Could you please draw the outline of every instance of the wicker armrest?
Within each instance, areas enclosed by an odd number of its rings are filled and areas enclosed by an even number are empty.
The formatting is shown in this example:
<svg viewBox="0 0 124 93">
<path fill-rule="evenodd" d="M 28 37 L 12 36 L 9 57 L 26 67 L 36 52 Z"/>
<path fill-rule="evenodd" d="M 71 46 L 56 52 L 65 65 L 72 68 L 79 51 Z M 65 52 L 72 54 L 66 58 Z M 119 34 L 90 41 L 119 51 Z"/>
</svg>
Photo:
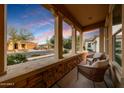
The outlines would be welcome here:
<svg viewBox="0 0 124 93">
<path fill-rule="evenodd" d="M 78 65 L 78 71 L 86 77 L 91 80 L 98 82 L 103 81 L 104 77 L 104 74 L 108 67 L 107 66 L 105 67 L 101 67 L 101 68 L 89 66 L 82 65 Z"/>
<path fill-rule="evenodd" d="M 91 66 L 93 65 L 80 65 L 79 63 L 78 68 L 79 69 L 86 69 L 84 70 L 89 69 L 99 69 L 96 67 Z"/>
</svg>

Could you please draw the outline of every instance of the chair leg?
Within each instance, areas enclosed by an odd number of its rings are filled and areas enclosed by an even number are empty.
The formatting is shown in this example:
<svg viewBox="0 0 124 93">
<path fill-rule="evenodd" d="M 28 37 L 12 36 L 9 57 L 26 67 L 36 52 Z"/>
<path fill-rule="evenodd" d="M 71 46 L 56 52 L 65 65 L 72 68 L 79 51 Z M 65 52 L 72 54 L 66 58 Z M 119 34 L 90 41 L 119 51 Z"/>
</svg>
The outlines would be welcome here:
<svg viewBox="0 0 124 93">
<path fill-rule="evenodd" d="M 93 80 L 93 86 L 95 89 L 95 82 Z"/>
<path fill-rule="evenodd" d="M 107 88 L 109 88 L 105 80 L 104 81 L 104 82 Z"/>
</svg>

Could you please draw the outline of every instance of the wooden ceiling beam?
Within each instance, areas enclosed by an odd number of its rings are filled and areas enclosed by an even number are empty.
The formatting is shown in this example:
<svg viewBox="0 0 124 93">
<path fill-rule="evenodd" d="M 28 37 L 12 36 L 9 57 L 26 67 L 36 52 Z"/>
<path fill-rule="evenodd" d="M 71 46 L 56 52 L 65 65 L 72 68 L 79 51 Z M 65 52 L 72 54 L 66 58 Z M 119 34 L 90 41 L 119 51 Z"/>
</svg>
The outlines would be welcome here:
<svg viewBox="0 0 124 93">
<path fill-rule="evenodd" d="M 100 22 L 86 26 L 82 28 L 83 33 L 84 32 L 91 31 L 94 29 L 95 29 L 105 26 L 105 21 L 102 21 Z"/>
</svg>

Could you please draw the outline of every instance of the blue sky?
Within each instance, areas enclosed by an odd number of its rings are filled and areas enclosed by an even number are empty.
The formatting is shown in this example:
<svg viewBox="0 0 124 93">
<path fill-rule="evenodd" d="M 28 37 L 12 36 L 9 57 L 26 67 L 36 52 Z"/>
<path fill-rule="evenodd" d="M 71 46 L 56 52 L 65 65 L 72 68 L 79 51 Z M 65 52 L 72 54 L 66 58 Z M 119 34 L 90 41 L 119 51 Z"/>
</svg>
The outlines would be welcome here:
<svg viewBox="0 0 124 93">
<path fill-rule="evenodd" d="M 40 43 L 38 44 L 42 43 L 45 43 L 47 38 L 49 38 L 53 36 L 54 32 L 54 17 L 51 13 L 51 12 L 46 9 L 41 5 L 37 5 L 33 4 L 29 5 L 25 4 L 26 5 L 22 4 L 24 5 L 7 5 L 7 26 L 9 27 L 13 27 L 17 29 L 23 29 L 21 28 L 28 30 L 32 32 L 35 38 L 35 42 Z"/>
<path fill-rule="evenodd" d="M 29 4 L 31 5 L 25 4 L 20 5 L 18 4 L 11 4 L 7 5 L 7 26 L 9 27 L 13 27 L 17 29 L 17 30 L 20 29 L 25 29 L 29 31 L 33 34 L 35 38 L 34 42 L 39 43 L 37 44 L 42 44 L 46 43 L 46 40 L 50 38 L 54 35 L 54 17 L 49 10 L 45 9 L 42 5 L 34 4 Z M 66 38 L 70 37 L 71 35 L 71 28 L 67 23 L 63 21 L 63 37 Z"/>
<path fill-rule="evenodd" d="M 13 27 L 17 29 L 17 30 L 21 29 L 25 29 L 29 31 L 34 34 L 35 39 L 33 41 L 39 44 L 43 44 L 47 42 L 45 41 L 50 38 L 54 35 L 54 17 L 50 11 L 45 8 L 41 5 L 37 4 L 10 4 L 8 5 L 7 6 L 7 27 Z M 72 34 L 72 29 L 70 25 L 63 21 L 63 37 L 65 38 L 69 38 Z M 85 33 L 85 35 L 88 39 L 89 38 L 97 34 L 98 30 L 97 32 L 97 29 L 95 33 Z"/>
</svg>

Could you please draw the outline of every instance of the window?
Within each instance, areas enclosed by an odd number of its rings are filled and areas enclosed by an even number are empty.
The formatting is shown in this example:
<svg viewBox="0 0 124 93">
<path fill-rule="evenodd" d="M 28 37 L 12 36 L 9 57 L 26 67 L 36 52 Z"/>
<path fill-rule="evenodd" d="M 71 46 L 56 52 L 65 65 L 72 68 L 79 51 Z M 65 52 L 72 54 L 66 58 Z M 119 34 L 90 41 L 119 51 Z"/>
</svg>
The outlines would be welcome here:
<svg viewBox="0 0 124 93">
<path fill-rule="evenodd" d="M 40 59 L 46 57 L 50 56 L 54 56 L 54 17 L 51 13 L 51 12 L 46 9 L 41 5 L 34 5 L 36 4 L 28 5 L 29 4 L 21 5 L 13 5 L 9 4 L 11 5 L 7 5 L 7 63 L 8 65 L 12 65 L 22 63 Z"/>
<path fill-rule="evenodd" d="M 69 24 L 64 21 L 63 22 L 63 52 L 64 54 L 71 53 L 72 45 L 72 28 Z"/>
<path fill-rule="evenodd" d="M 122 65 L 121 61 L 122 63 L 122 31 L 118 32 L 118 33 L 114 35 L 114 61 L 116 62 L 121 66 Z"/>
<path fill-rule="evenodd" d="M 83 36 L 84 34 L 84 46 L 85 44 L 84 48 L 86 51 L 91 52 L 99 52 L 99 29 L 95 29 L 87 32 L 84 32 Z"/>
<path fill-rule="evenodd" d="M 115 5 L 113 9 L 113 16 L 112 20 L 113 20 L 112 24 L 112 28 L 113 40 L 113 60 L 119 64 L 121 67 L 122 63 L 122 52 L 121 54 L 122 50 L 122 5 Z"/>
</svg>

